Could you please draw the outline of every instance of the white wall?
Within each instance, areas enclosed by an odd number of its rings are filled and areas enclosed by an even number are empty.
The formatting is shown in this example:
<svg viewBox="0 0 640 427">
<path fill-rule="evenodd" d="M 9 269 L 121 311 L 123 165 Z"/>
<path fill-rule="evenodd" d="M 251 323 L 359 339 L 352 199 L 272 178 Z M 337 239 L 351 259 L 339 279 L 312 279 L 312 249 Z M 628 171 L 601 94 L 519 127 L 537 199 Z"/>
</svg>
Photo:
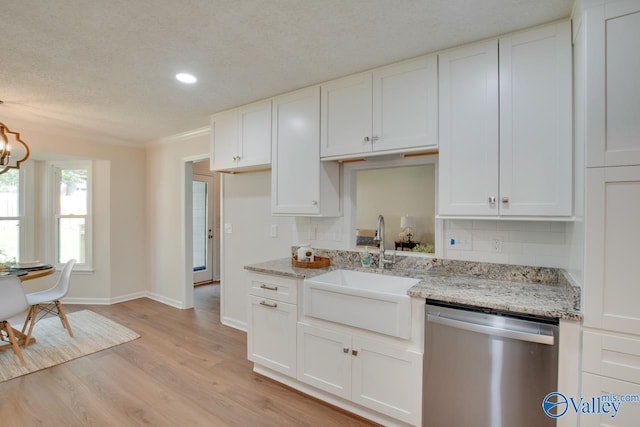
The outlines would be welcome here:
<svg viewBox="0 0 640 427">
<path fill-rule="evenodd" d="M 293 236 L 293 217 L 272 217 L 271 212 L 271 172 L 267 171 L 232 175 L 228 173 L 222 177 L 222 186 L 223 206 L 221 224 L 223 230 L 222 275 L 221 279 L 222 289 L 221 303 L 222 319 L 224 324 L 246 330 L 247 314 L 247 293 L 248 289 L 244 265 L 256 263 L 290 256 Z M 277 237 L 270 237 L 271 225 L 277 226 Z M 227 232 L 223 231 L 227 225 Z"/>
<path fill-rule="evenodd" d="M 186 162 L 209 156 L 209 128 L 203 128 L 157 141 L 147 147 L 146 152 L 146 200 L 148 208 L 146 219 L 147 240 L 145 249 L 148 256 L 148 269 L 149 273 L 148 290 L 152 298 L 177 307 L 186 308 L 191 304 L 188 293 L 192 293 L 192 288 L 187 287 L 185 283 L 192 284 L 192 272 L 186 268 L 187 241 L 185 215 L 185 181 Z"/>
<path fill-rule="evenodd" d="M 145 234 L 145 149 L 125 145 L 110 144 L 78 138 L 68 134 L 57 134 L 55 130 L 41 131 L 27 123 L 12 123 L 12 127 L 20 130 L 23 138 L 29 145 L 34 159 L 57 159 L 64 158 L 87 159 L 94 161 L 94 236 L 93 240 L 94 272 L 73 273 L 68 302 L 110 303 L 141 295 L 145 290 L 147 281 Z M 43 216 L 35 220 L 36 257 L 45 253 L 43 236 L 46 231 Z M 44 288 L 53 284 L 56 279 L 57 275 L 30 281 L 27 291 Z M 37 212 L 44 208 L 41 196 L 47 192 L 41 189 L 35 204 Z M 44 172 L 36 167 L 33 175 L 35 180 L 42 180 Z"/>
</svg>

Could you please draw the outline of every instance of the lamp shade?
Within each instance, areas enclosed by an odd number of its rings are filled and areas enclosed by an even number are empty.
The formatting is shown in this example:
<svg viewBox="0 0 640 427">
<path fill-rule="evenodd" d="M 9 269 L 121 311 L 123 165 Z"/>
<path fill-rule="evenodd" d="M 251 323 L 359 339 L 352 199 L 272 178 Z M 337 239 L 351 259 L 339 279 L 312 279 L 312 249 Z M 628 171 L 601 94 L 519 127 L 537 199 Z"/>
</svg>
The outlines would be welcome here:
<svg viewBox="0 0 640 427">
<path fill-rule="evenodd" d="M 405 216 L 401 216 L 401 222 L 400 227 L 403 228 L 414 228 L 416 224 L 415 217 L 407 215 L 403 215 Z"/>
</svg>

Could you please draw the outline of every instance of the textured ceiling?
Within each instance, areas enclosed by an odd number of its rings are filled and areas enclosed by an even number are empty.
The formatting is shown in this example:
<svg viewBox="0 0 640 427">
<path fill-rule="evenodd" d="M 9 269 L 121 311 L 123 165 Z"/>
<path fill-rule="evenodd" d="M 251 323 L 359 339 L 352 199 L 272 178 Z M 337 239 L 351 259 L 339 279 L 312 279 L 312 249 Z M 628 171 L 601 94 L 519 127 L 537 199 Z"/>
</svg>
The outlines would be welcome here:
<svg viewBox="0 0 640 427">
<path fill-rule="evenodd" d="M 422 54 L 551 21 L 569 17 L 573 0 L 166 0 L 3 0 L 0 30 L 0 100 L 0 120 L 11 126 L 11 119 L 62 133 L 91 134 L 93 139 L 139 144 L 204 126 L 212 113 L 291 90 Z M 199 82 L 192 86 L 182 85 L 173 78 L 178 71 L 189 71 L 198 76 Z"/>
</svg>

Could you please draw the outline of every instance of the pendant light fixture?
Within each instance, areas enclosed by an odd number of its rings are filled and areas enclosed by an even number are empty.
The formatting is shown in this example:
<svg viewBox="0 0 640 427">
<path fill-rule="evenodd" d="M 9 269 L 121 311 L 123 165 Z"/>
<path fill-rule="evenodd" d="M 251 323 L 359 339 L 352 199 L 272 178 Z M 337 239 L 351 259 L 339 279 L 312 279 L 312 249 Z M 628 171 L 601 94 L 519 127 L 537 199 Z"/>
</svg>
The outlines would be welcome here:
<svg viewBox="0 0 640 427">
<path fill-rule="evenodd" d="M 12 169 L 19 169 L 21 163 L 27 160 L 30 154 L 29 148 L 25 142 L 21 140 L 19 133 L 11 131 L 4 123 L 0 122 L 0 175 Z M 16 145 L 12 145 L 14 139 L 17 144 Z M 10 141 L 8 134 L 12 136 Z M 0 104 L 3 103 L 1 100 Z"/>
</svg>

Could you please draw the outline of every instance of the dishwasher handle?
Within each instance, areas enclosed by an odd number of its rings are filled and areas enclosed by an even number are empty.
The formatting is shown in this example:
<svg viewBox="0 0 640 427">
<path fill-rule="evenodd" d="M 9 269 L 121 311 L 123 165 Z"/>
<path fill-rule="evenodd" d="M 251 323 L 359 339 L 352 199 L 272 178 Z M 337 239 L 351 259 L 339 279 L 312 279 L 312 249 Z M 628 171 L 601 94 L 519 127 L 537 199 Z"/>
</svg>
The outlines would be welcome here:
<svg viewBox="0 0 640 427">
<path fill-rule="evenodd" d="M 536 343 L 548 345 L 554 345 L 554 336 L 520 331 L 485 325 L 463 321 L 446 317 L 433 315 L 429 314 L 427 317 L 428 322 L 429 322 L 484 334 L 508 338 Z"/>
</svg>

